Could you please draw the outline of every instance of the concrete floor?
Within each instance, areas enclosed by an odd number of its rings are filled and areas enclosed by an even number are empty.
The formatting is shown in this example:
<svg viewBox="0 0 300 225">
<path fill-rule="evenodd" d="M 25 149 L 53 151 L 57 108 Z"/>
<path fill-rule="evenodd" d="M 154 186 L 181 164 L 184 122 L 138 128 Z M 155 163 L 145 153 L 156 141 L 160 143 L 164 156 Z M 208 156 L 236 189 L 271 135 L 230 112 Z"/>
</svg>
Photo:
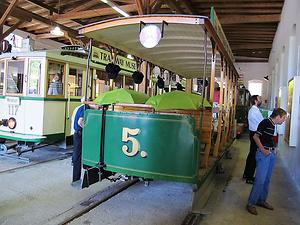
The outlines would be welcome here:
<svg viewBox="0 0 300 225">
<path fill-rule="evenodd" d="M 71 212 L 82 201 L 94 194 L 112 185 L 112 182 L 103 182 L 95 184 L 88 189 L 80 190 L 75 189 L 70 186 L 72 169 L 70 163 L 70 158 L 58 160 L 0 173 L 0 225 L 47 224 L 59 224 L 64 215 Z M 238 140 L 233 144 L 232 151 L 233 159 L 226 161 L 230 166 L 225 168 L 225 174 L 219 175 L 217 185 L 213 186 L 213 192 L 206 206 L 203 210 L 200 225 L 295 225 L 300 224 L 300 196 L 292 181 L 289 177 L 279 157 L 272 178 L 269 202 L 276 208 L 272 212 L 258 207 L 259 216 L 255 216 L 248 213 L 245 208 L 251 185 L 247 184 L 241 179 L 249 146 L 247 138 Z M 137 224 L 148 225 L 180 225 L 184 218 L 191 208 L 192 193 L 190 185 L 170 182 L 154 181 L 147 187 L 141 182 L 131 187 L 95 208 L 69 224 L 84 224 L 89 225 L 94 224 L 133 225 Z"/>
<path fill-rule="evenodd" d="M 110 182 L 106 182 L 98 183 L 88 189 L 81 190 L 75 189 L 70 185 L 72 177 L 72 170 L 70 157 L 66 159 L 53 161 L 19 169 L 7 171 L 9 172 L 0 173 L 0 225 L 21 225 L 28 224 L 32 225 L 39 224 L 58 224 L 54 222 L 58 216 L 72 209 L 72 207 L 89 196 L 110 185 Z"/>
<path fill-rule="evenodd" d="M 207 206 L 203 211 L 207 213 L 201 220 L 200 225 L 276 225 L 300 225 L 300 195 L 293 181 L 288 174 L 286 169 L 283 164 L 279 153 L 277 159 L 271 182 L 268 202 L 274 206 L 275 210 L 272 211 L 257 207 L 258 212 L 257 216 L 249 214 L 246 210 L 246 204 L 251 189 L 251 185 L 245 183 L 241 178 L 243 173 L 246 157 L 249 150 L 249 142 L 246 137 L 235 142 L 235 150 L 234 154 L 236 158 L 236 164 L 229 178 L 228 184 L 222 188 L 215 189 Z M 287 147 L 284 143 L 281 147 Z"/>
<path fill-rule="evenodd" d="M 81 217 L 71 222 L 70 225 L 83 225 L 81 224 L 90 225 L 180 225 L 191 208 L 192 192 L 191 186 L 187 184 L 155 181 L 150 183 L 151 184 L 147 187 L 141 182 L 129 188 L 125 191 L 110 199 L 102 204 Z"/>
</svg>

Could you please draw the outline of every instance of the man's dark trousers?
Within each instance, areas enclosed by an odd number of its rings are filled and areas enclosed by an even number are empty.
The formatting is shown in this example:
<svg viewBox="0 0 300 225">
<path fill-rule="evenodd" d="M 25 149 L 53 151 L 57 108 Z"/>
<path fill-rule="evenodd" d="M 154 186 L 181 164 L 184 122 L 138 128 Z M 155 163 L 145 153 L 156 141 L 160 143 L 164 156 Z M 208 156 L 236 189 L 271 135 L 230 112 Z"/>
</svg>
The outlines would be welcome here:
<svg viewBox="0 0 300 225">
<path fill-rule="evenodd" d="M 250 150 L 247 157 L 245 168 L 244 172 L 243 177 L 248 180 L 252 180 L 254 177 L 255 170 L 256 166 L 256 156 L 257 146 L 253 138 L 253 137 L 256 132 L 252 131 L 251 130 L 249 134 L 250 142 Z"/>
<path fill-rule="evenodd" d="M 82 131 L 75 131 L 74 135 L 73 136 L 73 148 L 74 146 L 72 158 L 73 162 L 73 182 L 80 180 L 81 174 L 81 165 L 82 147 Z"/>
</svg>

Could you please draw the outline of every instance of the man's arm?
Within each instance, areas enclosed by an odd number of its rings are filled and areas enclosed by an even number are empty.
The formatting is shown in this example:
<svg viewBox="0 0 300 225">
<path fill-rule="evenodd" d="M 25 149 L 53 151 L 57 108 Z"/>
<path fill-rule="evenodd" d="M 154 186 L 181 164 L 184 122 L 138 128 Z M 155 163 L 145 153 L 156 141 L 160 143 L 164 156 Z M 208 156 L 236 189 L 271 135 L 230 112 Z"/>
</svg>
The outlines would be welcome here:
<svg viewBox="0 0 300 225">
<path fill-rule="evenodd" d="M 263 154 L 267 156 L 268 154 L 269 156 L 270 152 L 269 150 L 264 148 L 259 138 L 259 136 L 256 132 L 256 134 L 254 134 L 253 138 L 255 142 L 258 147 L 262 152 Z"/>
<path fill-rule="evenodd" d="M 84 124 L 83 117 L 80 117 L 78 120 L 78 124 L 82 129 L 83 127 L 83 122 Z"/>
</svg>

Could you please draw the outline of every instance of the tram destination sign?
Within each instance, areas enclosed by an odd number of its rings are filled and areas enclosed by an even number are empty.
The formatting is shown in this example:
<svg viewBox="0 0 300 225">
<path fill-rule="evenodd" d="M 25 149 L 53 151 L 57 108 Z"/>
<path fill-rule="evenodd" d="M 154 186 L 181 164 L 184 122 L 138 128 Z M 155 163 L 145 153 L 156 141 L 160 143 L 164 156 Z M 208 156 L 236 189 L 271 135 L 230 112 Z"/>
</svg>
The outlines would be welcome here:
<svg viewBox="0 0 300 225">
<path fill-rule="evenodd" d="M 112 61 L 110 52 L 104 50 L 93 46 L 92 49 L 92 56 L 91 60 L 96 63 L 98 63 L 106 65 Z M 122 56 L 117 55 L 116 60 L 116 64 L 119 65 L 121 69 L 131 72 L 133 72 L 137 70 L 137 65 L 136 61 L 132 60 Z"/>
</svg>

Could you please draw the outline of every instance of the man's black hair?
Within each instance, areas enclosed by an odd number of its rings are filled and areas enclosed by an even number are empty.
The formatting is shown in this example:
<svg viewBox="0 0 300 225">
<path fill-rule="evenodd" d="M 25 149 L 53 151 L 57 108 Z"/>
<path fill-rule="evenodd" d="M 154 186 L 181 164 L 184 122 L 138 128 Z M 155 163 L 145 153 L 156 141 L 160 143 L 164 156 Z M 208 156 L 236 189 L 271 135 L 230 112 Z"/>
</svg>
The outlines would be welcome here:
<svg viewBox="0 0 300 225">
<path fill-rule="evenodd" d="M 252 95 L 250 99 L 250 101 L 251 105 L 255 105 L 255 101 L 256 101 L 259 95 Z"/>
<path fill-rule="evenodd" d="M 280 108 L 275 108 L 270 116 L 272 118 L 274 118 L 278 116 L 279 115 L 281 117 L 285 116 L 286 114 L 287 116 L 287 113 L 284 109 Z"/>
</svg>

